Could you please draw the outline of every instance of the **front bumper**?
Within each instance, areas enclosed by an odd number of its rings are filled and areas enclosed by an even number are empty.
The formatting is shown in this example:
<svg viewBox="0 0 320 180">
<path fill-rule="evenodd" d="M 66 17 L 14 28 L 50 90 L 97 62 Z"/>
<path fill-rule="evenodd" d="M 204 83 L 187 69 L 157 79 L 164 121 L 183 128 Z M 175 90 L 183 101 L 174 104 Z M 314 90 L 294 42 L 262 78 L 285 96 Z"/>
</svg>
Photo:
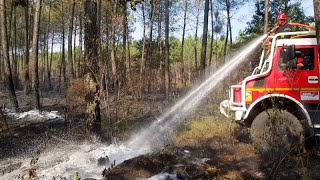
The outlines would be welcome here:
<svg viewBox="0 0 320 180">
<path fill-rule="evenodd" d="M 229 100 L 225 100 L 220 103 L 220 112 L 228 118 L 232 118 L 237 121 L 239 121 L 243 120 L 243 118 L 245 114 L 246 110 L 240 107 L 238 107 L 232 106 Z"/>
</svg>

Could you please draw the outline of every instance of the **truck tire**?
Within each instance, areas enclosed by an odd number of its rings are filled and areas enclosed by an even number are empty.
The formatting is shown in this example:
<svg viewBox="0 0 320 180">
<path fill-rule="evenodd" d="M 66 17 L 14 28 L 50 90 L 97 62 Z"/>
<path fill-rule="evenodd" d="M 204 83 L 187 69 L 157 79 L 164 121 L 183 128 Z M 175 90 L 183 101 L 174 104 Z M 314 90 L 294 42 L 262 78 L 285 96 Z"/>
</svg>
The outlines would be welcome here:
<svg viewBox="0 0 320 180">
<path fill-rule="evenodd" d="M 300 121 L 293 115 L 287 111 L 278 109 L 270 109 L 260 113 L 254 120 L 251 126 L 251 138 L 253 143 L 258 150 L 264 154 L 274 158 L 280 158 L 289 152 L 300 151 L 304 146 L 304 129 Z"/>
</svg>

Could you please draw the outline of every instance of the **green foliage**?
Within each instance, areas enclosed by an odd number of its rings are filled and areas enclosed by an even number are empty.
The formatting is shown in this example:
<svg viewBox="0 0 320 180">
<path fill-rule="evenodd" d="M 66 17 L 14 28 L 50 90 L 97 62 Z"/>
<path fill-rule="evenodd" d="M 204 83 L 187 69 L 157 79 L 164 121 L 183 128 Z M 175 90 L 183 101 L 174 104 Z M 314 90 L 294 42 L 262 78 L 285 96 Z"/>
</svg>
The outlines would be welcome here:
<svg viewBox="0 0 320 180">
<path fill-rule="evenodd" d="M 286 14 L 288 18 L 288 22 L 294 22 L 298 23 L 307 24 L 313 21 L 313 17 L 306 17 L 306 16 L 301 6 L 301 2 L 290 3 L 290 0 L 281 0 L 277 1 L 270 1 L 269 4 L 268 22 L 270 30 L 271 29 L 275 26 L 276 26 L 276 18 L 278 14 L 282 12 Z M 264 26 L 264 1 L 257 1 L 255 4 L 255 12 L 253 16 L 251 21 L 247 22 L 247 27 L 245 30 L 245 35 L 250 36 L 254 36 L 257 34 L 262 34 Z"/>
</svg>

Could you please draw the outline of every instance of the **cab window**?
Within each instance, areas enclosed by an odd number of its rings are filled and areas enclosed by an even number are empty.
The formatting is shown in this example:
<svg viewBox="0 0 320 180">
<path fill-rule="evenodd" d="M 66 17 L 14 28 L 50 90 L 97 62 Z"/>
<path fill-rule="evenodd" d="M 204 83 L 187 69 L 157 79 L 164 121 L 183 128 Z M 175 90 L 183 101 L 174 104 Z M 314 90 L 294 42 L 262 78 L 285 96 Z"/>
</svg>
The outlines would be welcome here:
<svg viewBox="0 0 320 180">
<path fill-rule="evenodd" d="M 278 68 L 280 70 L 313 70 L 314 68 L 314 49 L 312 48 L 295 48 L 294 51 L 294 57 L 289 59 L 288 58 L 288 49 L 286 48 L 284 48 L 280 50 L 280 54 Z"/>
</svg>

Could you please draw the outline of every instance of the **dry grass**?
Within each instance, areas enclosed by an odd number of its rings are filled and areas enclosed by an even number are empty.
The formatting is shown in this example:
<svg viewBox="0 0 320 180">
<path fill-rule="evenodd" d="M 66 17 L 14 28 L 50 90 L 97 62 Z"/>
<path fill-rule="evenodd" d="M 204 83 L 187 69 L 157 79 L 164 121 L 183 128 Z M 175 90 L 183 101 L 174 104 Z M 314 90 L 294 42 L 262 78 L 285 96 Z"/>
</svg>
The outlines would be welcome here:
<svg viewBox="0 0 320 180">
<path fill-rule="evenodd" d="M 217 179 L 244 179 L 261 178 L 261 174 L 259 167 L 260 159 L 251 144 L 245 143 L 238 140 L 239 132 L 239 125 L 229 120 L 211 117 L 205 117 L 203 118 L 191 120 L 181 132 L 175 137 L 174 142 L 178 148 L 191 150 L 191 154 L 198 156 L 201 158 L 205 157 L 211 159 L 206 162 L 210 167 L 218 168 Z"/>
<path fill-rule="evenodd" d="M 176 136 L 174 142 L 176 146 L 180 147 L 187 146 L 195 148 L 198 148 L 202 146 L 216 137 L 222 138 L 229 141 L 234 141 L 233 135 L 236 129 L 237 125 L 234 123 L 226 121 L 219 120 L 212 117 L 205 117 L 198 120 L 195 119 L 190 121 L 186 126 L 185 129 Z"/>
</svg>

